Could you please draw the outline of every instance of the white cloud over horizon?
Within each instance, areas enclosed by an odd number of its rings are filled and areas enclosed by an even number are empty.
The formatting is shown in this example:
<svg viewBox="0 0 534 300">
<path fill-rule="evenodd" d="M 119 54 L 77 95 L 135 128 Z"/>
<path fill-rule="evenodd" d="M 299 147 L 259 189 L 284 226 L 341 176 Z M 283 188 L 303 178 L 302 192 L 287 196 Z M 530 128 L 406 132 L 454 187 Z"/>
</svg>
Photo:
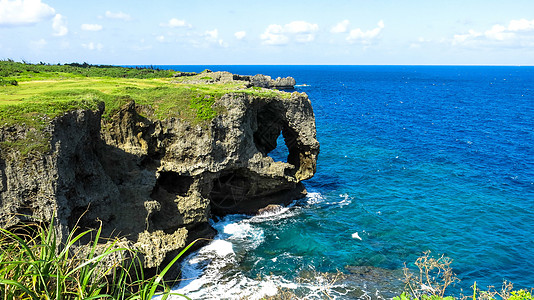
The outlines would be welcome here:
<svg viewBox="0 0 534 300">
<path fill-rule="evenodd" d="M 164 27 L 177 28 L 179 27 L 192 28 L 192 25 L 185 21 L 186 20 L 182 20 L 175 18 L 171 18 L 168 22 L 162 23 L 160 23 L 160 26 Z"/>
<path fill-rule="evenodd" d="M 212 44 L 218 45 L 218 46 L 222 47 L 226 47 L 229 45 L 223 41 L 225 40 L 219 38 L 219 33 L 218 29 L 213 29 L 215 30 L 209 30 L 205 31 L 204 36 L 206 41 Z"/>
<path fill-rule="evenodd" d="M 103 26 L 98 24 L 82 24 L 81 27 L 82 30 L 87 31 L 99 31 L 103 29 Z"/>
<path fill-rule="evenodd" d="M 330 32 L 333 33 L 343 33 L 347 32 L 350 21 L 348 20 L 343 20 L 335 25 L 335 26 L 331 28 Z"/>
<path fill-rule="evenodd" d="M 42 48 L 46 46 L 49 43 L 43 38 L 40 39 L 36 41 L 32 41 L 31 43 L 32 47 L 38 48 Z"/>
<path fill-rule="evenodd" d="M 262 44 L 267 45 L 284 45 L 294 41 L 301 43 L 307 43 L 313 41 L 316 33 L 319 29 L 319 25 L 303 21 L 294 21 L 284 25 L 274 24 L 269 25 L 265 30 L 259 37 L 263 40 Z"/>
<path fill-rule="evenodd" d="M 507 26 L 496 24 L 490 28 L 482 32 L 471 29 L 466 33 L 462 34 L 455 34 L 452 39 L 452 46 L 468 46 L 472 47 L 489 46 L 527 47 L 534 46 L 534 20 L 520 19 L 518 20 L 511 20 Z"/>
<path fill-rule="evenodd" d="M 0 25 L 15 26 L 31 25 L 46 20 L 53 18 L 56 14 L 55 9 L 46 4 L 41 2 L 41 0 L 16 0 L 12 1 L 8 0 L 0 0 Z"/>
<path fill-rule="evenodd" d="M 52 27 L 54 31 L 54 36 L 65 36 L 68 32 L 67 24 L 65 18 L 65 17 L 60 14 L 56 14 L 53 19 Z"/>
<path fill-rule="evenodd" d="M 105 14 L 105 16 L 106 18 L 123 20 L 125 21 L 129 21 L 133 18 L 130 15 L 125 13 L 121 11 L 115 13 L 110 11 L 106 11 Z"/>
<path fill-rule="evenodd" d="M 234 33 L 235 38 L 239 40 L 243 40 L 246 36 L 246 32 L 244 31 L 239 31 Z"/>
<path fill-rule="evenodd" d="M 373 29 L 365 31 L 359 28 L 354 29 L 350 30 L 349 34 L 346 38 L 346 40 L 350 43 L 360 43 L 366 45 L 367 45 L 371 44 L 374 40 L 378 38 L 381 32 L 385 27 L 383 20 L 381 20 L 377 23 L 377 27 Z"/>
<path fill-rule="evenodd" d="M 100 43 L 88 42 L 90 43 L 86 43 L 82 44 L 82 47 L 88 50 L 95 50 L 100 51 L 105 47 Z"/>
</svg>

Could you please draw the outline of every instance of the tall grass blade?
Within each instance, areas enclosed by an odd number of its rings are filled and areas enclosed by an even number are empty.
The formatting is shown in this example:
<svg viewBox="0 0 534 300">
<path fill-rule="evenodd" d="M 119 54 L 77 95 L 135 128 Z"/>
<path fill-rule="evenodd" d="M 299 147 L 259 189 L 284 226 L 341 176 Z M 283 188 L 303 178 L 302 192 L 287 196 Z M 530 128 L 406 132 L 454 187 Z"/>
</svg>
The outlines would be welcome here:
<svg viewBox="0 0 534 300">
<path fill-rule="evenodd" d="M 15 286 L 16 287 L 24 292 L 29 295 L 32 299 L 37 300 L 40 298 L 36 296 L 36 295 L 23 285 L 19 282 L 17 281 L 4 279 L 0 279 L 0 284 L 7 285 Z"/>
</svg>

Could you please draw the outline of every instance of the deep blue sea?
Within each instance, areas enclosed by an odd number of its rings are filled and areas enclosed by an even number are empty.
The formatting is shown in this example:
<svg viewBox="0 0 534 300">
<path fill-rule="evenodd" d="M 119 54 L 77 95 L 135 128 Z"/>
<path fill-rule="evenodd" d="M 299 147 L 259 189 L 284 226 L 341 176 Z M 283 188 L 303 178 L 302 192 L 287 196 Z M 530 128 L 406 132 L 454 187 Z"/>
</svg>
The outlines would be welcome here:
<svg viewBox="0 0 534 300">
<path fill-rule="evenodd" d="M 339 271 L 348 274 L 352 267 L 365 266 L 381 275 L 352 281 L 340 280 L 331 284 L 330 296 L 339 300 L 363 297 L 350 289 L 356 287 L 372 296 L 378 293 L 370 287 L 386 289 L 380 281 L 397 275 L 404 263 L 413 268 L 413 262 L 425 251 L 453 258 L 452 268 L 462 281 L 449 291 L 458 296 L 462 288 L 467 295 L 475 280 L 478 287 L 500 286 L 504 279 L 511 281 L 517 288 L 534 287 L 534 67 L 424 66 L 158 66 L 183 71 L 200 71 L 207 69 L 250 75 L 261 73 L 275 77 L 293 76 L 297 82 L 296 90 L 308 94 L 315 112 L 318 138 L 321 146 L 316 176 L 305 182 L 309 196 L 276 214 L 252 217 L 234 215 L 212 222 L 219 234 L 214 242 L 195 253 L 184 262 L 183 271 L 188 280 L 176 289 L 195 299 L 238 299 L 245 296 L 255 299 L 274 293 L 277 286 L 296 291 L 309 298 L 323 298 L 325 282 L 315 275 Z M 284 160 L 283 155 L 272 153 L 273 157 Z"/>
</svg>

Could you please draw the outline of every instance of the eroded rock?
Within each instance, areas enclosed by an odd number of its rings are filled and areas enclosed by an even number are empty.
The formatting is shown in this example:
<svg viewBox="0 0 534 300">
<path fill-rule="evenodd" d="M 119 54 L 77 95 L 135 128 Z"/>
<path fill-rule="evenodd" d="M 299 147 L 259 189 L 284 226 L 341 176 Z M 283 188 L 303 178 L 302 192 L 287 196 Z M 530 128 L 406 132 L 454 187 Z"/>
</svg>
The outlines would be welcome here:
<svg viewBox="0 0 534 300">
<path fill-rule="evenodd" d="M 307 95 L 294 92 L 289 99 L 278 96 L 268 98 L 242 93 L 226 94 L 215 104 L 224 108 L 207 126 L 194 125 L 176 118 L 158 120 L 147 117 L 150 107 L 140 106 L 133 102 L 126 104 L 109 119 L 101 119 L 103 108 L 97 111 L 81 110 L 73 111 L 51 121 L 46 130 L 50 137 L 50 150 L 39 157 L 22 158 L 18 152 L 3 152 L 0 158 L 0 227 L 8 227 L 31 220 L 55 220 L 59 237 L 65 239 L 69 231 L 78 226 L 82 228 L 96 228 L 102 223 L 102 237 L 121 237 L 144 253 L 145 268 L 157 268 L 194 239 L 213 237 L 214 231 L 207 222 L 213 214 L 222 215 L 230 213 L 254 213 L 270 204 L 286 204 L 307 194 L 301 181 L 312 177 L 315 172 L 319 145 L 316 139 L 314 114 Z M 287 162 L 275 161 L 268 154 L 277 147 L 277 138 L 282 134 L 289 153 Z M 0 141 L 26 135 L 29 128 L 20 127 L 15 130 L 0 128 Z"/>
</svg>

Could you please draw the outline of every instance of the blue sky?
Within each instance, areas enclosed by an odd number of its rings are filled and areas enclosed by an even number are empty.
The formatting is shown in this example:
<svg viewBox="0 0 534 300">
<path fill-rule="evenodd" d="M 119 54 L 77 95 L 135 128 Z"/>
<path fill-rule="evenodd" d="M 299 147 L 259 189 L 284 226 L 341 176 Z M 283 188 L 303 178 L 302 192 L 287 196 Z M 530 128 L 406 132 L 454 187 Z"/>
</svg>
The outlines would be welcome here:
<svg viewBox="0 0 534 300">
<path fill-rule="evenodd" d="M 119 0 L 68 1 L 64 0 L 0 0 L 0 60 L 9 58 L 19 61 L 56 63 L 85 62 L 97 64 L 343 64 L 502 65 L 534 65 L 534 0 L 496 1 L 492 0 L 406 1 L 381 0 L 309 1 L 278 0 L 262 1 L 197 1 L 155 0 L 151 1 Z"/>
</svg>

